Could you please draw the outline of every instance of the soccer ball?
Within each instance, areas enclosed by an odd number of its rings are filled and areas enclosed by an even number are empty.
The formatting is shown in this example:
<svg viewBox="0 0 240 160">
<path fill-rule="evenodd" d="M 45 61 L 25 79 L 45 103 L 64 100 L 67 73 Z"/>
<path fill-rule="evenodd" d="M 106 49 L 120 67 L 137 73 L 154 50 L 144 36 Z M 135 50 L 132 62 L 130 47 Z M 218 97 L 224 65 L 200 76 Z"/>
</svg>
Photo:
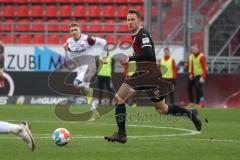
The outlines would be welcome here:
<svg viewBox="0 0 240 160">
<path fill-rule="evenodd" d="M 63 128 L 59 128 L 55 130 L 52 135 L 52 138 L 55 144 L 59 146 L 63 146 L 67 144 L 68 144 L 68 143 L 70 139 L 70 133 L 67 129 Z"/>
</svg>

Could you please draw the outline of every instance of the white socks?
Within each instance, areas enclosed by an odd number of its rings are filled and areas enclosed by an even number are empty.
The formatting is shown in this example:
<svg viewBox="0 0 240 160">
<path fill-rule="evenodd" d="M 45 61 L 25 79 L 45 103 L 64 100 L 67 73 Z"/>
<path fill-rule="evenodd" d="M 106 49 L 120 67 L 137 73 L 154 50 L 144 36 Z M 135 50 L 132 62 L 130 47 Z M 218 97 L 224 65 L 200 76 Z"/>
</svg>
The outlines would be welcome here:
<svg viewBox="0 0 240 160">
<path fill-rule="evenodd" d="M 96 110 L 97 106 L 96 108 L 97 104 L 97 101 L 95 100 L 93 100 L 90 107 L 90 110 Z"/>
<path fill-rule="evenodd" d="M 0 134 L 5 134 L 12 133 L 16 134 L 21 130 L 22 126 L 18 124 L 14 124 L 2 121 L 0 121 Z"/>
</svg>

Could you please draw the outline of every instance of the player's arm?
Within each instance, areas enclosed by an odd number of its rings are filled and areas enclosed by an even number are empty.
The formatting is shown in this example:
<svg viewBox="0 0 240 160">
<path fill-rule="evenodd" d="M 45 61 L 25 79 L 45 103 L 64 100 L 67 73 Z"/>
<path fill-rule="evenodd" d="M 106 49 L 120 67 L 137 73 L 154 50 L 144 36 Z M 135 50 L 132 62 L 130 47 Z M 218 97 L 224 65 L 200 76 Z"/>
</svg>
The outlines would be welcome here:
<svg viewBox="0 0 240 160">
<path fill-rule="evenodd" d="M 202 81 L 203 83 L 206 79 L 207 75 L 207 70 L 206 61 L 206 57 L 204 56 L 202 56 L 200 60 L 201 65 L 203 72 L 201 78 L 203 79 Z"/>
<path fill-rule="evenodd" d="M 142 49 L 142 50 L 139 54 L 129 57 L 129 61 L 147 61 L 151 60 L 154 56 L 154 54 L 152 50 L 152 46 L 150 41 L 150 37 L 148 35 L 144 34 L 142 34 L 137 40 L 137 41 L 140 45 Z"/>
<path fill-rule="evenodd" d="M 63 45 L 65 53 L 65 58 L 66 60 L 70 60 L 71 58 L 71 51 L 68 45 L 68 41 L 66 41 Z"/>
<path fill-rule="evenodd" d="M 173 78 L 176 79 L 177 75 L 177 67 L 176 63 L 174 59 L 172 59 L 172 62 L 173 66 L 172 64 L 173 69 L 172 67 L 173 73 Z"/>
<path fill-rule="evenodd" d="M 3 75 L 4 61 L 4 47 L 1 43 L 0 41 L 0 88 L 4 87 L 4 80 Z"/>
<path fill-rule="evenodd" d="M 102 48 L 102 52 L 101 54 L 104 62 L 105 59 L 106 61 L 107 53 L 107 49 L 106 44 L 107 44 L 106 40 L 101 38 L 92 36 L 88 36 L 87 39 L 88 42 L 90 46 L 97 45 L 95 46 L 99 46 Z"/>
</svg>

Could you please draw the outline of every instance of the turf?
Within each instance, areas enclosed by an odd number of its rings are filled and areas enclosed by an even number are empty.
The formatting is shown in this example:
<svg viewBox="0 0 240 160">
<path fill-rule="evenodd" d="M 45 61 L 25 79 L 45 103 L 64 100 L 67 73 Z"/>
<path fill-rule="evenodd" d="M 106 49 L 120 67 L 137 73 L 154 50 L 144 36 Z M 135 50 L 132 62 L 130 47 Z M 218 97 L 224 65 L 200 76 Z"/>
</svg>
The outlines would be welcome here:
<svg viewBox="0 0 240 160">
<path fill-rule="evenodd" d="M 111 112 L 99 120 L 92 122 L 68 122 L 59 120 L 54 113 L 54 106 L 48 106 L 28 105 L 22 106 L 9 105 L 0 107 L 0 120 L 9 121 L 16 124 L 22 120 L 26 120 L 30 122 L 32 127 L 32 131 L 37 143 L 37 148 L 34 152 L 30 152 L 24 143 L 19 139 L 12 135 L 0 135 L 0 159 L 9 160 L 67 160 L 73 160 L 77 159 L 90 160 L 139 160 L 146 159 L 150 160 L 154 159 L 177 160 L 227 160 L 239 160 L 240 154 L 240 109 L 213 109 L 207 108 L 203 109 L 199 109 L 201 117 L 203 121 L 203 129 L 201 133 L 196 132 L 194 126 L 188 119 L 179 117 L 175 118 L 167 116 L 160 116 L 150 107 L 144 107 L 128 108 L 127 126 L 128 132 L 128 143 L 124 144 L 112 143 L 106 142 L 103 138 L 104 135 L 112 134 L 116 129 L 113 116 L 114 112 Z M 67 128 L 71 133 L 72 138 L 68 145 L 61 147 L 57 146 L 52 142 L 51 137 L 52 131 L 60 127 Z M 80 112 L 86 109 L 86 107 L 78 107 L 74 106 L 72 109 L 73 112 Z M 207 123 L 203 120 L 207 118 L 209 122 Z"/>
</svg>

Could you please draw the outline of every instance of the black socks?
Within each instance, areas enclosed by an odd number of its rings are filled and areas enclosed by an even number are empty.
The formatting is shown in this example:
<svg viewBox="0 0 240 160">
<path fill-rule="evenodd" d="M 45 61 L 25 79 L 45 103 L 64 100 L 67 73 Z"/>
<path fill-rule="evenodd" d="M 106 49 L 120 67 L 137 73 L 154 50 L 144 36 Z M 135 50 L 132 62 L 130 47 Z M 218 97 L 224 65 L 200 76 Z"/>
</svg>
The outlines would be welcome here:
<svg viewBox="0 0 240 160">
<path fill-rule="evenodd" d="M 190 111 L 184 108 L 177 105 L 168 105 L 168 114 L 176 116 L 183 116 L 190 117 Z"/>
<path fill-rule="evenodd" d="M 118 133 L 125 136 L 126 134 L 125 126 L 126 110 L 125 104 L 120 104 L 116 106 L 115 112 L 116 120 L 118 128 Z"/>
</svg>

